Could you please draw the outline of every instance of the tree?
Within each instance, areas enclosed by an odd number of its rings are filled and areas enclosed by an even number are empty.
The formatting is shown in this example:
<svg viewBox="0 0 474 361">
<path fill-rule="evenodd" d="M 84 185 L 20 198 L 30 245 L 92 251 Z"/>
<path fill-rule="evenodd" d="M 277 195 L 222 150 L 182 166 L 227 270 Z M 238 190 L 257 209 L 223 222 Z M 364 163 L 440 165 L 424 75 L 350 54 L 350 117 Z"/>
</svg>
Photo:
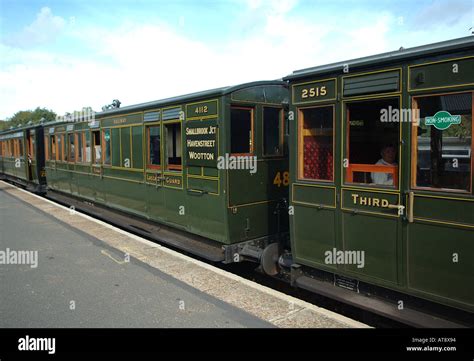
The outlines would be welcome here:
<svg viewBox="0 0 474 361">
<path fill-rule="evenodd" d="M 54 121 L 56 118 L 56 114 L 54 111 L 44 108 L 37 107 L 35 110 L 24 110 L 16 112 L 13 116 L 9 118 L 5 121 L 0 123 L 0 130 L 8 129 L 13 126 L 13 127 L 24 126 L 31 122 L 31 124 L 37 124 L 41 122 L 42 119 L 45 122 Z"/>
</svg>

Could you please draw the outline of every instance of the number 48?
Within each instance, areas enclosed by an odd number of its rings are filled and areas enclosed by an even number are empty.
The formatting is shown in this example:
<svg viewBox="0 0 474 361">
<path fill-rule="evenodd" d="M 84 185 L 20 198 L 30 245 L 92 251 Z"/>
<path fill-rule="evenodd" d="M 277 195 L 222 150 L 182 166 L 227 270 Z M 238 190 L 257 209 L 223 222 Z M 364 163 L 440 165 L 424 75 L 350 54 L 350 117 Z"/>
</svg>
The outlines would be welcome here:
<svg viewBox="0 0 474 361">
<path fill-rule="evenodd" d="M 281 176 L 281 172 L 277 172 L 277 173 L 274 179 L 273 184 L 279 186 L 277 187 L 281 187 L 282 183 L 284 187 L 289 185 L 289 173 L 290 172 L 286 171 L 284 172 L 283 173 L 283 179 Z"/>
</svg>

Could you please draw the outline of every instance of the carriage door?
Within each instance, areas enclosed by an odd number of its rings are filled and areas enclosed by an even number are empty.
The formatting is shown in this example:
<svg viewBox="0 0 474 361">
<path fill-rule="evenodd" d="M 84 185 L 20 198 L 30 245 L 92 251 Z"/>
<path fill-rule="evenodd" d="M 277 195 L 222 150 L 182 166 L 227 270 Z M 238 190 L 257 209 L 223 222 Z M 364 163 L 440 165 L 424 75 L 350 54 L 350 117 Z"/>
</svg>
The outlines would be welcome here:
<svg viewBox="0 0 474 361">
<path fill-rule="evenodd" d="M 473 257 L 474 241 L 473 144 L 472 140 L 474 91 L 443 92 L 413 96 L 412 101 L 413 108 L 417 110 L 415 118 L 411 125 L 411 168 L 410 191 L 407 196 L 408 200 L 407 247 L 407 285 L 411 290 L 423 295 L 436 295 L 445 303 L 454 303 L 468 309 L 474 310 L 474 266 Z"/>
<path fill-rule="evenodd" d="M 34 180 L 33 179 L 33 175 L 35 159 L 35 137 L 34 130 L 28 130 L 26 131 L 27 135 L 27 155 L 26 159 L 27 179 L 30 181 Z"/>
<path fill-rule="evenodd" d="M 401 224 L 404 211 L 400 194 L 400 161 L 401 143 L 400 122 L 389 118 L 399 111 L 401 101 L 399 95 L 392 96 L 363 98 L 343 101 L 342 126 L 342 165 L 342 176 L 341 185 L 337 192 L 340 200 L 338 203 L 341 228 L 339 247 L 344 251 L 344 256 L 339 258 L 342 262 L 338 266 L 351 276 L 388 285 L 399 283 L 399 270 L 397 261 L 401 252 Z"/>
</svg>

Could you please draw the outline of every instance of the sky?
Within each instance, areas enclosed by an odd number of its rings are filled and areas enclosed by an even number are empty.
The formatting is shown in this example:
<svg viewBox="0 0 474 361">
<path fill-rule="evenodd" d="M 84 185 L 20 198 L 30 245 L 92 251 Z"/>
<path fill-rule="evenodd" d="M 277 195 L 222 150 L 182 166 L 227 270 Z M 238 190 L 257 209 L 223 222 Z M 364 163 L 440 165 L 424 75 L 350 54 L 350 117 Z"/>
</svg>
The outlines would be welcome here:
<svg viewBox="0 0 474 361">
<path fill-rule="evenodd" d="M 97 110 L 118 98 L 124 106 L 225 86 L 260 80 L 278 79 L 299 69 L 381 53 L 470 35 L 474 26 L 474 0 L 332 0 L 59 0 L 0 0 L 0 119 L 9 119 L 16 111 L 45 107 L 53 110 L 60 115 L 87 107 Z"/>
</svg>

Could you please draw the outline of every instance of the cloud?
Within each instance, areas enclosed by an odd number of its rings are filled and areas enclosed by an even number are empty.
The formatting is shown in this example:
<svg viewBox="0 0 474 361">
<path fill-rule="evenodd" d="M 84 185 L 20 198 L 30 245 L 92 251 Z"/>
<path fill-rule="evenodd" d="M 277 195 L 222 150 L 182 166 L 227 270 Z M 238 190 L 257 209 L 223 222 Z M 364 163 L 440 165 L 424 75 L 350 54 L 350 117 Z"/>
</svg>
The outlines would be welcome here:
<svg viewBox="0 0 474 361">
<path fill-rule="evenodd" d="M 450 37 L 451 33 L 445 31 L 414 31 L 397 23 L 397 18 L 389 12 L 352 11 L 345 14 L 328 14 L 316 6 L 306 13 L 295 12 L 296 1 L 269 2 L 265 0 L 254 0 L 239 14 L 243 16 L 255 16 L 252 26 L 244 33 L 245 22 L 235 18 L 238 25 L 229 37 L 215 42 L 186 35 L 180 26 L 173 27 L 162 21 L 125 22 L 112 27 L 106 27 L 97 22 L 92 25 L 81 24 L 80 29 L 67 29 L 67 43 L 88 51 L 73 56 L 70 48 L 50 50 L 35 48 L 28 49 L 10 44 L 0 44 L 0 53 L 4 54 L 0 71 L 0 118 L 13 115 L 17 110 L 34 108 L 38 106 L 50 108 L 61 114 L 89 106 L 96 110 L 118 98 L 124 106 L 224 86 L 259 80 L 280 78 L 298 69 L 365 56 L 409 46 L 420 45 Z M 51 11 L 43 8 L 33 24 L 45 24 L 39 18 L 55 19 Z M 43 25 L 43 29 L 64 29 L 67 23 L 55 20 L 56 27 Z"/>
<path fill-rule="evenodd" d="M 287 13 L 294 8 L 297 4 L 299 0 L 247 0 L 246 2 L 249 9 L 253 11 L 263 11 L 268 14 L 283 14 Z"/>
<path fill-rule="evenodd" d="M 473 25 L 474 17 L 474 1 L 456 0 L 445 1 L 441 0 L 437 0 L 432 2 L 429 6 L 423 8 L 417 15 L 414 20 L 414 26 L 418 28 L 431 28 L 443 26 L 452 26 L 462 21 L 465 21 L 466 30 Z"/>
<path fill-rule="evenodd" d="M 128 22 L 113 28 L 85 27 L 73 34 L 72 44 L 87 44 L 91 53 L 75 57 L 66 53 L 16 48 L 9 45 L 3 45 L 2 53 L 9 54 L 5 62 L 9 65 L 0 71 L 1 117 L 10 116 L 18 110 L 43 106 L 49 107 L 61 114 L 89 106 L 97 110 L 114 99 L 121 99 L 123 106 L 218 87 L 265 79 L 277 79 L 297 69 L 347 58 L 346 49 L 355 50 L 350 54 L 369 53 L 385 46 L 384 34 L 387 30 L 387 19 L 368 21 L 370 25 L 360 28 L 348 28 L 338 35 L 347 40 L 345 48 L 335 46 L 330 42 L 338 27 L 328 21 L 318 23 L 287 15 L 295 1 L 282 1 L 271 7 L 261 19 L 259 26 L 243 36 L 231 38 L 226 42 L 216 44 L 189 38 L 179 33 L 179 30 L 162 23 L 137 24 Z M 372 43 L 365 40 L 369 35 L 373 38 Z"/>
<path fill-rule="evenodd" d="M 14 46 L 24 48 L 47 43 L 55 39 L 62 31 L 65 27 L 67 23 L 62 17 L 53 15 L 51 9 L 47 7 L 43 7 L 37 15 L 35 20 L 31 24 L 27 26 L 20 32 L 7 37 L 5 43 Z"/>
</svg>

